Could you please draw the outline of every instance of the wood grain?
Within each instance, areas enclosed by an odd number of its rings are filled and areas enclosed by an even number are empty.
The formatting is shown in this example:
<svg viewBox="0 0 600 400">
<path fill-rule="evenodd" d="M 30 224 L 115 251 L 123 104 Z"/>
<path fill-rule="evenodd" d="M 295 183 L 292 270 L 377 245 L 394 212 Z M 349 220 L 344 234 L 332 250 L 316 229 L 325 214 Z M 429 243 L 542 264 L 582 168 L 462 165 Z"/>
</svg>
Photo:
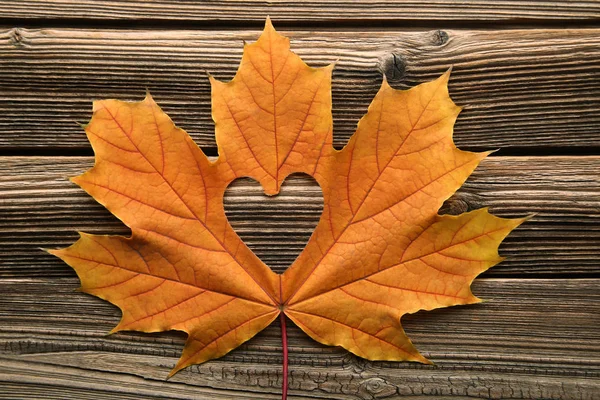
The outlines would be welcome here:
<svg viewBox="0 0 600 400">
<path fill-rule="evenodd" d="M 292 38 L 292 47 L 313 66 L 322 66 L 337 60 L 333 86 L 333 109 L 336 147 L 344 145 L 380 85 L 383 71 L 395 88 L 407 88 L 434 78 L 453 65 L 450 89 L 453 99 L 465 108 L 454 131 L 457 145 L 470 149 L 513 148 L 527 154 L 543 152 L 569 152 L 569 148 L 578 148 L 585 152 L 600 147 L 598 128 L 600 124 L 600 29 L 536 30 L 337 31 L 283 31 Z M 199 144 L 214 151 L 213 125 L 210 115 L 210 91 L 206 70 L 224 81 L 232 77 L 240 60 L 243 40 L 255 41 L 259 31 L 127 31 L 68 29 L 28 29 L 14 28 L 0 32 L 0 153 L 33 154 L 37 151 L 89 151 L 88 141 L 76 121 L 85 122 L 91 117 L 91 100 L 105 98 L 140 101 L 147 87 L 178 125 L 189 131 Z"/>
<path fill-rule="evenodd" d="M 436 367 L 411 363 L 371 362 L 358 358 L 341 349 L 318 345 L 297 328 L 290 328 L 290 395 L 294 398 L 333 399 L 370 399 L 411 395 L 429 398 L 451 395 L 461 398 L 534 398 L 599 399 L 600 387 L 600 299 L 596 280 L 480 279 L 473 284 L 476 295 L 493 300 L 482 304 L 420 313 L 403 318 L 405 328 L 418 348 L 435 362 Z M 175 332 L 152 334 L 126 332 L 105 336 L 119 320 L 119 310 L 105 301 L 75 291 L 77 279 L 0 279 L 0 398 L 111 398 L 156 398 L 277 399 L 281 383 L 281 347 L 279 327 L 275 324 L 223 358 L 188 368 L 165 382 L 165 377 L 179 356 L 186 336 Z"/>
<path fill-rule="evenodd" d="M 501 247 L 501 254 L 509 258 L 488 272 L 487 276 L 539 276 L 543 274 L 567 274 L 574 277 L 580 274 L 600 274 L 600 156 L 588 157 L 490 157 L 484 161 L 460 191 L 443 208 L 443 212 L 458 213 L 489 206 L 492 212 L 500 216 L 519 217 L 534 213 L 535 217 L 513 232 Z M 67 177 L 78 175 L 93 165 L 92 157 L 0 157 L 0 233 L 4 238 L 0 243 L 0 272 L 4 277 L 75 276 L 70 268 L 56 258 L 41 251 L 39 247 L 52 248 L 68 246 L 78 238 L 76 231 L 128 235 L 128 229 L 83 191 L 68 181 Z M 234 182 L 226 193 L 225 204 L 229 219 L 234 228 L 254 252 L 277 272 L 287 268 L 303 248 L 319 218 L 322 208 L 322 194 L 316 182 L 306 176 L 293 176 L 287 180 L 280 195 L 272 198 L 265 196 L 257 183 L 247 179 Z"/>
<path fill-rule="evenodd" d="M 256 41 L 267 14 L 291 38 L 292 48 L 314 67 L 336 62 L 332 92 L 336 148 L 344 145 L 380 85 L 383 72 L 394 87 L 404 89 L 434 78 L 453 66 L 450 89 L 454 101 L 465 108 L 455 128 L 455 141 L 462 149 L 502 149 L 501 155 L 487 158 L 457 194 L 447 201 L 441 212 L 458 213 L 487 206 L 497 215 L 512 217 L 536 214 L 507 238 L 499 251 L 509 258 L 474 282 L 473 291 L 488 302 L 405 316 L 402 321 L 414 344 L 437 365 L 364 361 L 339 348 L 321 346 L 290 325 L 290 399 L 468 398 L 495 399 L 600 399 L 600 63 L 600 1 L 436 0 L 282 1 L 214 0 L 5 0 L 0 3 L 0 163 L 0 399 L 280 399 L 282 350 L 278 322 L 223 358 L 188 368 L 167 381 L 166 376 L 181 353 L 186 336 L 178 331 L 155 334 L 132 332 L 105 335 L 120 319 L 120 311 L 111 304 L 76 291 L 79 283 L 72 269 L 40 249 L 68 246 L 77 238 L 76 231 L 128 235 L 128 229 L 68 179 L 92 166 L 91 147 L 77 123 L 89 121 L 93 99 L 141 100 L 147 87 L 176 123 L 188 131 L 209 155 L 216 155 L 207 71 L 225 81 L 235 74 L 244 42 Z M 248 245 L 277 272 L 286 268 L 303 248 L 319 218 L 322 206 L 321 190 L 311 178 L 298 175 L 287 180 L 281 195 L 270 199 L 250 180 L 235 181 L 224 196 L 229 220 Z"/>
<path fill-rule="evenodd" d="M 600 5 L 595 1 L 537 1 L 497 0 L 483 1 L 472 0 L 457 2 L 449 0 L 433 0 L 425 2 L 410 0 L 389 1 L 363 0 L 358 1 L 322 0 L 318 2 L 288 1 L 279 0 L 267 1 L 238 0 L 214 1 L 187 1 L 183 2 L 174 0 L 134 1 L 115 0 L 109 1 L 85 0 L 81 1 L 67 0 L 60 1 L 36 0 L 4 0 L 0 8 L 0 15 L 6 18 L 17 18 L 25 20 L 46 19 L 109 20 L 121 19 L 128 20 L 182 20 L 203 22 L 218 21 L 230 22 L 237 21 L 245 24 L 264 21 L 265 16 L 269 15 L 277 21 L 312 22 L 326 22 L 383 20 L 388 21 L 400 20 L 441 21 L 455 20 L 466 21 L 576 20 L 583 19 L 596 20 L 600 18 Z"/>
</svg>

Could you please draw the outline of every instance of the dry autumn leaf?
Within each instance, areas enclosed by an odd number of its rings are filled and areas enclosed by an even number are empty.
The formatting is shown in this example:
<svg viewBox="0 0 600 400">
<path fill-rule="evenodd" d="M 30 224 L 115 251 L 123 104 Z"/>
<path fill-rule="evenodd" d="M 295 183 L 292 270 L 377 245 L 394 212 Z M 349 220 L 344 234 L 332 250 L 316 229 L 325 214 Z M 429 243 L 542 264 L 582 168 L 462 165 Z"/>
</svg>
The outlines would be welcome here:
<svg viewBox="0 0 600 400">
<path fill-rule="evenodd" d="M 311 68 L 289 49 L 289 40 L 275 32 L 269 20 L 258 42 L 246 46 L 238 73 L 226 84 L 211 77 L 213 114 L 220 157 L 212 163 L 184 131 L 176 127 L 149 95 L 141 102 L 131 103 L 109 100 L 95 102 L 93 117 L 85 129 L 97 157 L 93 168 L 73 180 L 133 230 L 131 238 L 83 234 L 70 248 L 50 251 L 73 267 L 81 279 L 83 291 L 110 301 L 122 310 L 122 320 L 112 331 L 133 330 L 148 332 L 179 330 L 189 334 L 182 356 L 170 375 L 185 367 L 222 356 L 257 334 L 280 315 L 285 346 L 285 315 L 312 338 L 327 345 L 339 346 L 370 360 L 407 360 L 428 363 L 407 338 L 399 321 L 404 314 L 479 301 L 469 290 L 474 277 L 501 261 L 496 248 L 506 235 L 524 220 L 495 218 L 485 208 L 458 216 L 440 216 L 436 212 L 461 185 L 487 154 L 459 151 L 452 142 L 453 125 L 461 109 L 448 97 L 449 72 L 436 80 L 403 92 L 391 88 L 385 80 L 349 143 L 340 152 L 332 147 L 331 84 L 332 66 Z M 296 171 L 312 175 L 323 189 L 324 207 L 320 221 L 303 252 L 282 276 L 273 272 L 251 252 L 232 229 L 224 213 L 223 194 L 234 179 L 248 176 L 259 181 L 268 195 L 277 194 L 284 179 Z M 284 398 L 287 385 L 287 365 L 284 369 Z"/>
</svg>

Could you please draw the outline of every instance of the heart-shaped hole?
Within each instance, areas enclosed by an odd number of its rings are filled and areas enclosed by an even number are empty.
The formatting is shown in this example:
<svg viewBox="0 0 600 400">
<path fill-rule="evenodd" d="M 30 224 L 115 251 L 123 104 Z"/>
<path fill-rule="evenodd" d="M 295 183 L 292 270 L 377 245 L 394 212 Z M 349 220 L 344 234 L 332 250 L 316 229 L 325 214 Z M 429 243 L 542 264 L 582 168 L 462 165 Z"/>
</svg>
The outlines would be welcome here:
<svg viewBox="0 0 600 400">
<path fill-rule="evenodd" d="M 321 189 L 317 182 L 310 176 L 305 174 L 292 174 L 285 180 L 278 195 L 274 196 L 265 195 L 261 186 L 258 182 L 248 178 L 238 179 L 231 183 L 225 192 L 224 205 L 226 215 L 232 227 L 250 249 L 266 264 L 276 273 L 283 273 L 293 262 L 304 248 L 319 221 L 323 208 L 323 198 Z"/>
</svg>

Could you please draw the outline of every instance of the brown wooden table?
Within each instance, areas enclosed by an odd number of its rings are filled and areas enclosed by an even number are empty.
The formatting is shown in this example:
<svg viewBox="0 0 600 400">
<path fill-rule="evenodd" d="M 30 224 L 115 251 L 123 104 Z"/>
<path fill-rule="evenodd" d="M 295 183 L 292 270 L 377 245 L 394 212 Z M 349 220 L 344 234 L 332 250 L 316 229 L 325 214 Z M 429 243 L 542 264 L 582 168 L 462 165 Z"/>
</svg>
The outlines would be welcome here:
<svg viewBox="0 0 600 400">
<path fill-rule="evenodd" d="M 106 335 L 121 317 L 117 308 L 101 300 L 75 291 L 79 283 L 72 269 L 39 249 L 65 247 L 77 239 L 77 232 L 127 234 L 127 228 L 67 179 L 93 165 L 92 150 L 77 122 L 89 121 L 93 99 L 141 100 L 147 87 L 176 123 L 188 131 L 208 155 L 217 155 L 210 113 L 210 92 L 206 71 L 225 81 L 233 76 L 241 56 L 243 40 L 255 41 L 268 13 L 280 31 L 291 37 L 293 49 L 311 65 L 320 66 L 338 60 L 333 78 L 335 145 L 342 147 L 378 89 L 384 72 L 395 88 L 407 88 L 436 77 L 453 65 L 450 92 L 456 103 L 466 106 L 455 128 L 456 144 L 466 150 L 501 149 L 482 163 L 458 194 L 448 201 L 443 211 L 455 213 L 487 206 L 497 215 L 516 217 L 535 212 L 536 216 L 509 236 L 500 249 L 507 260 L 481 276 L 474 284 L 475 294 L 491 301 L 482 304 L 420 313 L 402 319 L 416 346 L 437 365 L 364 361 L 341 349 L 318 345 L 298 329 L 290 328 L 290 399 L 459 398 L 600 399 L 600 2 L 499 0 L 359 1 L 183 1 L 3 0 L 0 5 L 0 325 L 0 399 L 279 399 L 282 355 L 278 323 L 223 358 L 184 370 L 168 381 L 164 380 L 179 356 L 185 337 L 178 333 L 146 334 L 131 332 Z M 290 179 L 280 196 L 268 200 L 254 182 L 238 181 L 227 191 L 226 204 L 230 221 L 252 249 L 275 270 L 281 271 L 295 259 L 320 216 L 322 196 L 317 185 L 305 177 Z"/>
</svg>

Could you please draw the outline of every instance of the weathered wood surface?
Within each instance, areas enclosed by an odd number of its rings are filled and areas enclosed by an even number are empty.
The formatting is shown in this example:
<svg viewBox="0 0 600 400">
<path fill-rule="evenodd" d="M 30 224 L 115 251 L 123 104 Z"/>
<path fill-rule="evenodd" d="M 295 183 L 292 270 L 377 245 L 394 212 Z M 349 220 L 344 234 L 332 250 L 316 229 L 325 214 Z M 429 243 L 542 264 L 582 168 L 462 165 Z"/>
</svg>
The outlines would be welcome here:
<svg viewBox="0 0 600 400">
<path fill-rule="evenodd" d="M 267 14 L 291 40 L 293 49 L 315 67 L 337 61 L 333 86 L 335 145 L 343 146 L 377 90 L 384 72 L 393 86 L 403 89 L 434 78 L 453 65 L 450 92 L 456 102 L 465 107 L 455 128 L 455 142 L 466 149 L 502 149 L 501 154 L 487 158 L 459 192 L 447 202 L 442 211 L 456 213 L 487 206 L 498 216 L 536 215 L 510 235 L 499 251 L 509 258 L 474 282 L 474 293 L 491 302 L 405 316 L 402 321 L 416 345 L 436 366 L 364 361 L 339 348 L 320 346 L 295 327 L 290 328 L 290 399 L 461 398 L 600 399 L 600 1 L 434 0 L 425 2 L 380 0 L 300 2 L 233 0 L 209 1 L 141 0 L 10 0 L 0 2 L 0 199 L 0 399 L 281 399 L 281 341 L 278 323 L 223 358 L 186 369 L 167 382 L 166 375 L 179 357 L 185 338 L 181 333 L 146 334 L 131 332 L 105 335 L 119 321 L 119 309 L 103 301 L 76 291 L 78 282 L 71 268 L 39 249 L 67 246 L 77 238 L 75 231 L 128 235 L 127 228 L 67 179 L 92 166 L 91 148 L 77 122 L 86 122 L 91 116 L 91 100 L 105 98 L 140 100 L 147 87 L 176 123 L 186 129 L 211 156 L 216 154 L 210 110 L 210 91 L 206 71 L 225 81 L 233 76 L 241 56 L 243 41 L 255 41 Z M 224 197 L 228 215 L 237 232 L 262 259 L 279 272 L 291 263 L 317 223 L 323 203 L 319 187 L 310 178 L 292 177 L 277 198 L 265 198 L 257 185 L 248 180 L 236 181 Z"/>
<path fill-rule="evenodd" d="M 536 29 L 526 30 L 308 31 L 283 31 L 292 38 L 292 48 L 313 66 L 322 66 L 337 60 L 333 78 L 333 109 L 336 147 L 345 143 L 379 87 L 384 71 L 394 87 L 406 88 L 434 78 L 453 65 L 450 89 L 453 100 L 466 107 L 457 123 L 455 139 L 459 146 L 475 149 L 501 148 L 505 151 L 545 151 L 554 154 L 569 153 L 571 147 L 587 151 L 600 147 L 600 65 L 600 29 Z M 210 113 L 210 89 L 206 71 L 225 81 L 233 77 L 241 56 L 243 40 L 256 41 L 259 31 L 155 31 L 59 29 L 27 29 L 13 28 L 0 32 L 0 152 L 23 154 L 38 151 L 89 151 L 89 144 L 77 123 L 90 120 L 92 100 L 104 98 L 141 100 L 146 87 L 176 123 L 188 131 L 201 146 L 214 147 L 214 131 Z"/>
<path fill-rule="evenodd" d="M 537 276 L 551 274 L 587 275 L 600 273 L 600 156 L 587 157 L 490 157 L 485 160 L 456 195 L 443 208 L 444 212 L 459 213 L 489 206 L 494 214 L 507 217 L 521 217 L 535 212 L 535 217 L 512 233 L 501 247 L 501 253 L 509 259 L 487 272 L 487 276 Z M 67 177 L 78 175 L 93 165 L 93 157 L 0 157 L 0 232 L 6 239 L 0 243 L 0 272 L 4 277 L 73 276 L 71 269 L 55 257 L 41 252 L 40 248 L 66 247 L 78 238 L 77 231 L 128 235 L 128 229 L 82 190 L 68 181 Z M 226 194 L 225 205 L 229 220 L 244 240 L 266 263 L 279 272 L 291 264 L 310 236 L 319 219 L 322 208 L 322 195 L 318 184 L 309 177 L 294 176 L 287 180 L 279 196 L 269 197 L 263 194 L 259 184 L 248 179 L 238 180 L 231 185 Z"/>
<path fill-rule="evenodd" d="M 290 329 L 290 398 L 349 399 L 399 398 L 410 395 L 433 399 L 445 395 L 460 398 L 533 398 L 598 399 L 600 395 L 600 297 L 596 279 L 480 279 L 473 284 L 475 294 L 491 301 L 476 305 L 429 312 L 403 318 L 405 328 L 421 351 L 435 362 L 436 366 L 407 363 L 369 362 L 350 355 L 345 350 L 317 345 L 297 328 Z M 220 359 L 186 369 L 168 381 L 164 379 L 178 357 L 185 339 L 184 335 L 175 332 L 150 335 L 130 332 L 105 335 L 119 320 L 118 308 L 96 298 L 74 291 L 79 286 L 76 279 L 33 279 L 3 279 L 0 284 L 0 380 L 11 382 L 0 390 L 0 398 L 107 398 L 111 395 L 126 398 L 229 399 L 278 399 L 281 385 L 281 346 L 279 328 L 276 323 L 243 346 Z"/>
<path fill-rule="evenodd" d="M 36 0 L 4 0 L 0 6 L 0 15 L 6 18 L 18 18 L 24 20 L 46 19 L 111 20 L 117 19 L 134 20 L 182 20 L 203 22 L 216 21 L 262 22 L 267 14 L 277 21 L 314 22 L 366 21 L 371 20 L 395 21 L 402 20 L 442 21 L 455 20 L 463 21 L 580 20 L 600 20 L 600 4 L 596 1 L 563 1 L 471 0 L 458 2 L 450 0 L 433 0 L 425 2 L 410 0 L 366 0 L 354 1 L 324 0 L 313 2 L 274 0 L 268 1 L 236 0 L 214 1 L 180 1 L 174 0 L 132 1 L 64 0 L 60 1 Z"/>
</svg>

